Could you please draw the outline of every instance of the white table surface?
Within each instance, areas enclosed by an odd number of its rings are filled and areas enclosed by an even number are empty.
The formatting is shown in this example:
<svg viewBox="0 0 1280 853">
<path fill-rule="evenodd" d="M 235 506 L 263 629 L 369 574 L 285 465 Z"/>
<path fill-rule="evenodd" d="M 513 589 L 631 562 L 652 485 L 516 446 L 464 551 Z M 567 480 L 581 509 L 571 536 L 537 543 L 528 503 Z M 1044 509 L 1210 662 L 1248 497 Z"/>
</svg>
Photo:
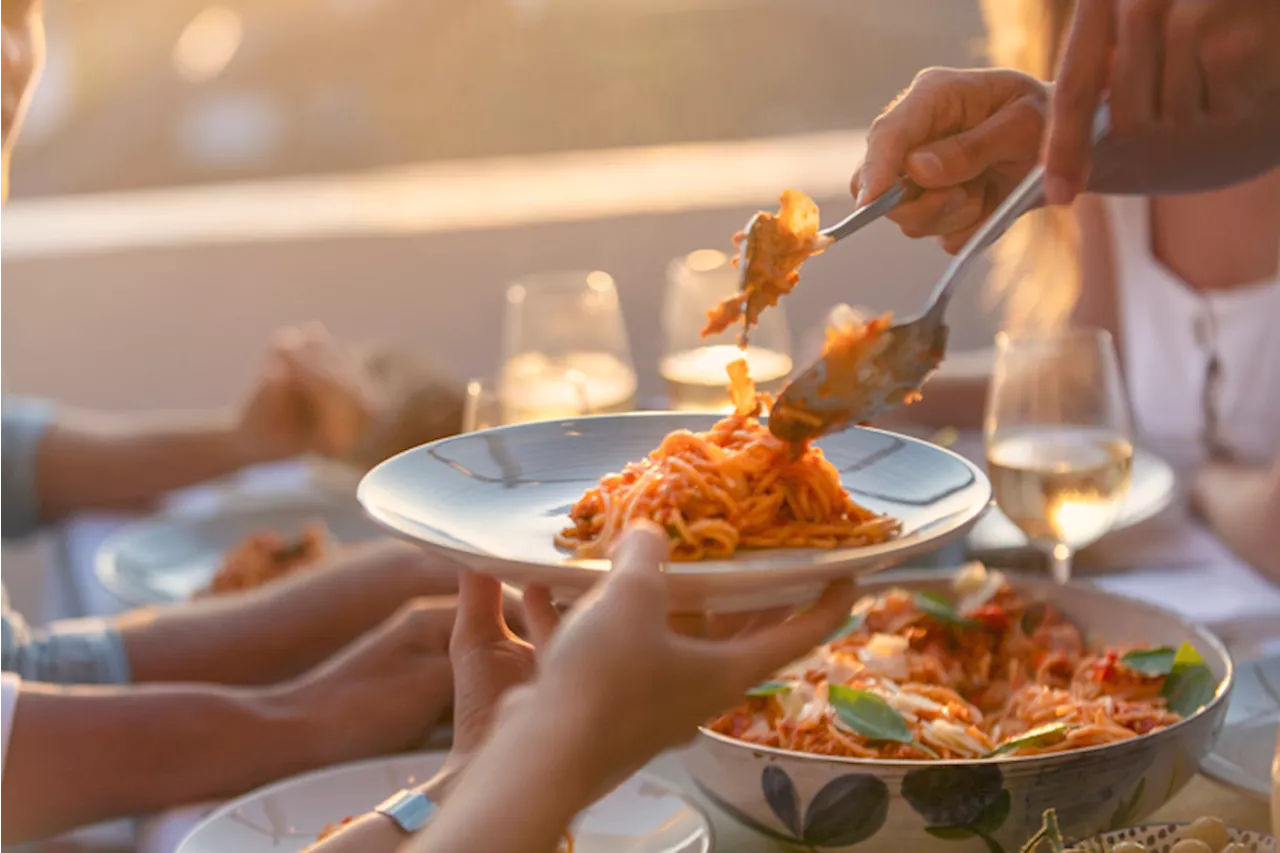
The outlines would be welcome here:
<svg viewBox="0 0 1280 853">
<path fill-rule="evenodd" d="M 1210 626 L 1241 658 L 1280 651 L 1280 589 L 1234 558 L 1212 535 L 1174 510 L 1140 529 L 1118 535 L 1089 557 L 1091 563 L 1126 569 L 1090 578 L 1105 589 L 1156 603 Z M 47 617 L 109 615 L 125 608 L 96 578 L 93 558 L 105 538 L 129 518 L 117 516 L 96 516 L 76 520 L 66 527 L 62 541 L 62 565 L 50 577 L 63 588 L 50 599 L 73 604 L 79 612 L 43 614 Z M 137 823 L 121 822 L 76 834 L 80 847 L 44 849 L 131 849 L 135 843 L 140 853 L 172 853 L 185 833 L 212 807 L 207 805 L 174 810 Z M 1265 803 L 1254 816 L 1250 804 L 1201 777 L 1160 814 L 1191 815 L 1205 798 L 1222 798 L 1227 809 L 1233 801 L 1241 811 L 1241 825 L 1265 828 Z M 257 492 L 310 488 L 314 481 L 314 471 L 296 463 L 259 468 L 240 475 L 234 489 Z M 714 819 L 717 840 L 716 853 L 752 853 L 780 849 L 737 824 L 706 803 L 700 803 Z M 225 483 L 221 488 L 200 487 L 174 496 L 170 509 L 196 513 L 214 508 L 228 494 Z M 688 789 L 678 753 L 658 758 L 650 769 Z"/>
</svg>

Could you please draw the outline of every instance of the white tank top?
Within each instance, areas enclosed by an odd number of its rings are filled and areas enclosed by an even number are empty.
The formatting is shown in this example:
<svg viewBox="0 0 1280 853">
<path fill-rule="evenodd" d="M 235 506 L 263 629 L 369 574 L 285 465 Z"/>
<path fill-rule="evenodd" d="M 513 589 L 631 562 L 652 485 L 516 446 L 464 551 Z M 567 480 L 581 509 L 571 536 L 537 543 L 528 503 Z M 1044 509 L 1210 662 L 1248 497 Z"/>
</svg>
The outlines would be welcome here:
<svg viewBox="0 0 1280 853">
<path fill-rule="evenodd" d="M 1182 473 L 1194 469 L 1215 449 L 1246 463 L 1268 464 L 1280 456 L 1280 278 L 1223 291 L 1203 293 L 1189 287 L 1151 254 L 1149 199 L 1137 196 L 1106 197 L 1111 228 L 1124 369 L 1139 441 L 1164 457 Z"/>
<path fill-rule="evenodd" d="M 1215 446 L 1243 461 L 1268 464 L 1280 453 L 1280 280 L 1206 294 L 1194 291 L 1156 259 L 1151 252 L 1149 199 L 1141 197 L 1106 197 L 1111 228 L 1123 365 L 1139 444 L 1163 456 L 1178 472 L 1183 485 Z M 1236 620 L 1250 614 L 1264 614 L 1269 627 L 1280 612 L 1280 589 L 1236 558 L 1210 531 L 1186 516 L 1185 494 L 1180 494 L 1166 512 L 1142 525 L 1109 535 L 1091 548 L 1101 565 L 1127 567 L 1131 570 L 1097 578 L 1099 586 L 1174 609 L 1193 619 L 1207 622 L 1229 640 L 1242 629 Z M 1209 380 L 1216 357 L 1216 381 Z"/>
</svg>

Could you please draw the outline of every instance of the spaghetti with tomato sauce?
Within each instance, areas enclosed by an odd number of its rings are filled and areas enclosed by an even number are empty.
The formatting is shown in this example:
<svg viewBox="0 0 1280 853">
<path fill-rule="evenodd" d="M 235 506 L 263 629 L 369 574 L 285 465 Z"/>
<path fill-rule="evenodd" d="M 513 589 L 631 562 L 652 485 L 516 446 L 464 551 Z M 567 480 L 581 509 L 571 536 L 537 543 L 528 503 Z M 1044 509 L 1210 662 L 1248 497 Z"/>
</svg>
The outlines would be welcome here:
<svg viewBox="0 0 1280 853">
<path fill-rule="evenodd" d="M 841 484 L 839 473 L 818 448 L 805 443 L 791 444 L 774 437 L 758 418 L 772 403 L 768 395 L 756 394 L 743 360 L 729 364 L 730 392 L 736 410 L 704 432 L 674 431 L 648 457 L 604 478 L 570 509 L 570 524 L 556 538 L 556 544 L 580 557 L 604 557 L 632 519 L 647 519 L 665 527 L 672 541 L 672 560 L 683 561 L 729 558 L 741 548 L 813 547 L 829 549 L 849 545 L 869 545 L 885 541 L 900 532 L 901 521 L 874 512 L 854 502 Z"/>
<path fill-rule="evenodd" d="M 820 755 L 875 759 L 975 759 L 997 754 L 1030 755 L 1058 752 L 1121 741 L 1162 729 L 1183 719 L 1168 707 L 1163 691 L 1167 677 L 1126 666 L 1119 648 L 1088 649 L 1079 630 L 1052 606 L 1027 601 L 1008 585 L 1002 574 L 973 563 L 957 576 L 955 605 L 897 589 L 861 601 L 854 607 L 853 628 L 775 676 L 769 695 L 758 695 L 709 723 L 709 730 L 750 743 Z M 849 724 L 834 703 L 833 685 L 872 694 L 903 718 L 911 742 L 877 739 Z"/>
</svg>

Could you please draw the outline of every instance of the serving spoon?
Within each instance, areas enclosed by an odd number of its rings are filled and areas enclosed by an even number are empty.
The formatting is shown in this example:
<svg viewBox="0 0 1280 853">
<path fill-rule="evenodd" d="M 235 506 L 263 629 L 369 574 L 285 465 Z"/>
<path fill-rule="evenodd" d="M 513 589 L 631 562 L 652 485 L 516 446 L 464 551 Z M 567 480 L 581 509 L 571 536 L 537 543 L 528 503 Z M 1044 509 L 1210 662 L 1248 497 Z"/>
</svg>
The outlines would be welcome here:
<svg viewBox="0 0 1280 853">
<path fill-rule="evenodd" d="M 948 332 L 944 317 L 954 287 L 985 249 L 999 239 L 1018 217 L 1044 201 L 1044 166 L 1037 165 L 965 244 L 935 286 L 919 315 L 882 331 L 854 364 L 835 364 L 826 353 L 798 375 L 781 391 L 769 420 L 770 431 L 783 441 L 796 442 L 812 439 L 870 419 L 905 402 L 937 367 L 945 354 Z M 1110 109 L 1105 103 L 1094 115 L 1093 136 L 1095 144 L 1110 131 Z"/>
</svg>

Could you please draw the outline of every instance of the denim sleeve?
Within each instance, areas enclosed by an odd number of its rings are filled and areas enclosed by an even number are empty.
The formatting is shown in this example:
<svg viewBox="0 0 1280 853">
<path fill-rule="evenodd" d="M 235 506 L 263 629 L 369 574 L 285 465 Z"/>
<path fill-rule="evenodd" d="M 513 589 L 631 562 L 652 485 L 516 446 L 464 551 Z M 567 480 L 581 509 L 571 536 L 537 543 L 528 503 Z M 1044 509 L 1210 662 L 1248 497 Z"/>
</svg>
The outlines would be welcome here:
<svg viewBox="0 0 1280 853">
<path fill-rule="evenodd" d="M 21 615 L 10 610 L 5 596 L 2 618 L 3 622 L 2 670 L 19 675 L 23 680 L 65 684 L 127 684 L 131 677 L 127 653 L 118 631 L 104 620 L 92 618 L 63 620 L 52 623 L 48 629 L 32 629 Z"/>
<path fill-rule="evenodd" d="M 40 512 L 36 479 L 36 454 L 39 443 L 52 420 L 53 410 L 49 404 L 39 400 L 16 397 L 4 397 L 0 404 L 0 514 L 0 535 L 6 540 L 25 537 L 40 527 Z"/>
</svg>

